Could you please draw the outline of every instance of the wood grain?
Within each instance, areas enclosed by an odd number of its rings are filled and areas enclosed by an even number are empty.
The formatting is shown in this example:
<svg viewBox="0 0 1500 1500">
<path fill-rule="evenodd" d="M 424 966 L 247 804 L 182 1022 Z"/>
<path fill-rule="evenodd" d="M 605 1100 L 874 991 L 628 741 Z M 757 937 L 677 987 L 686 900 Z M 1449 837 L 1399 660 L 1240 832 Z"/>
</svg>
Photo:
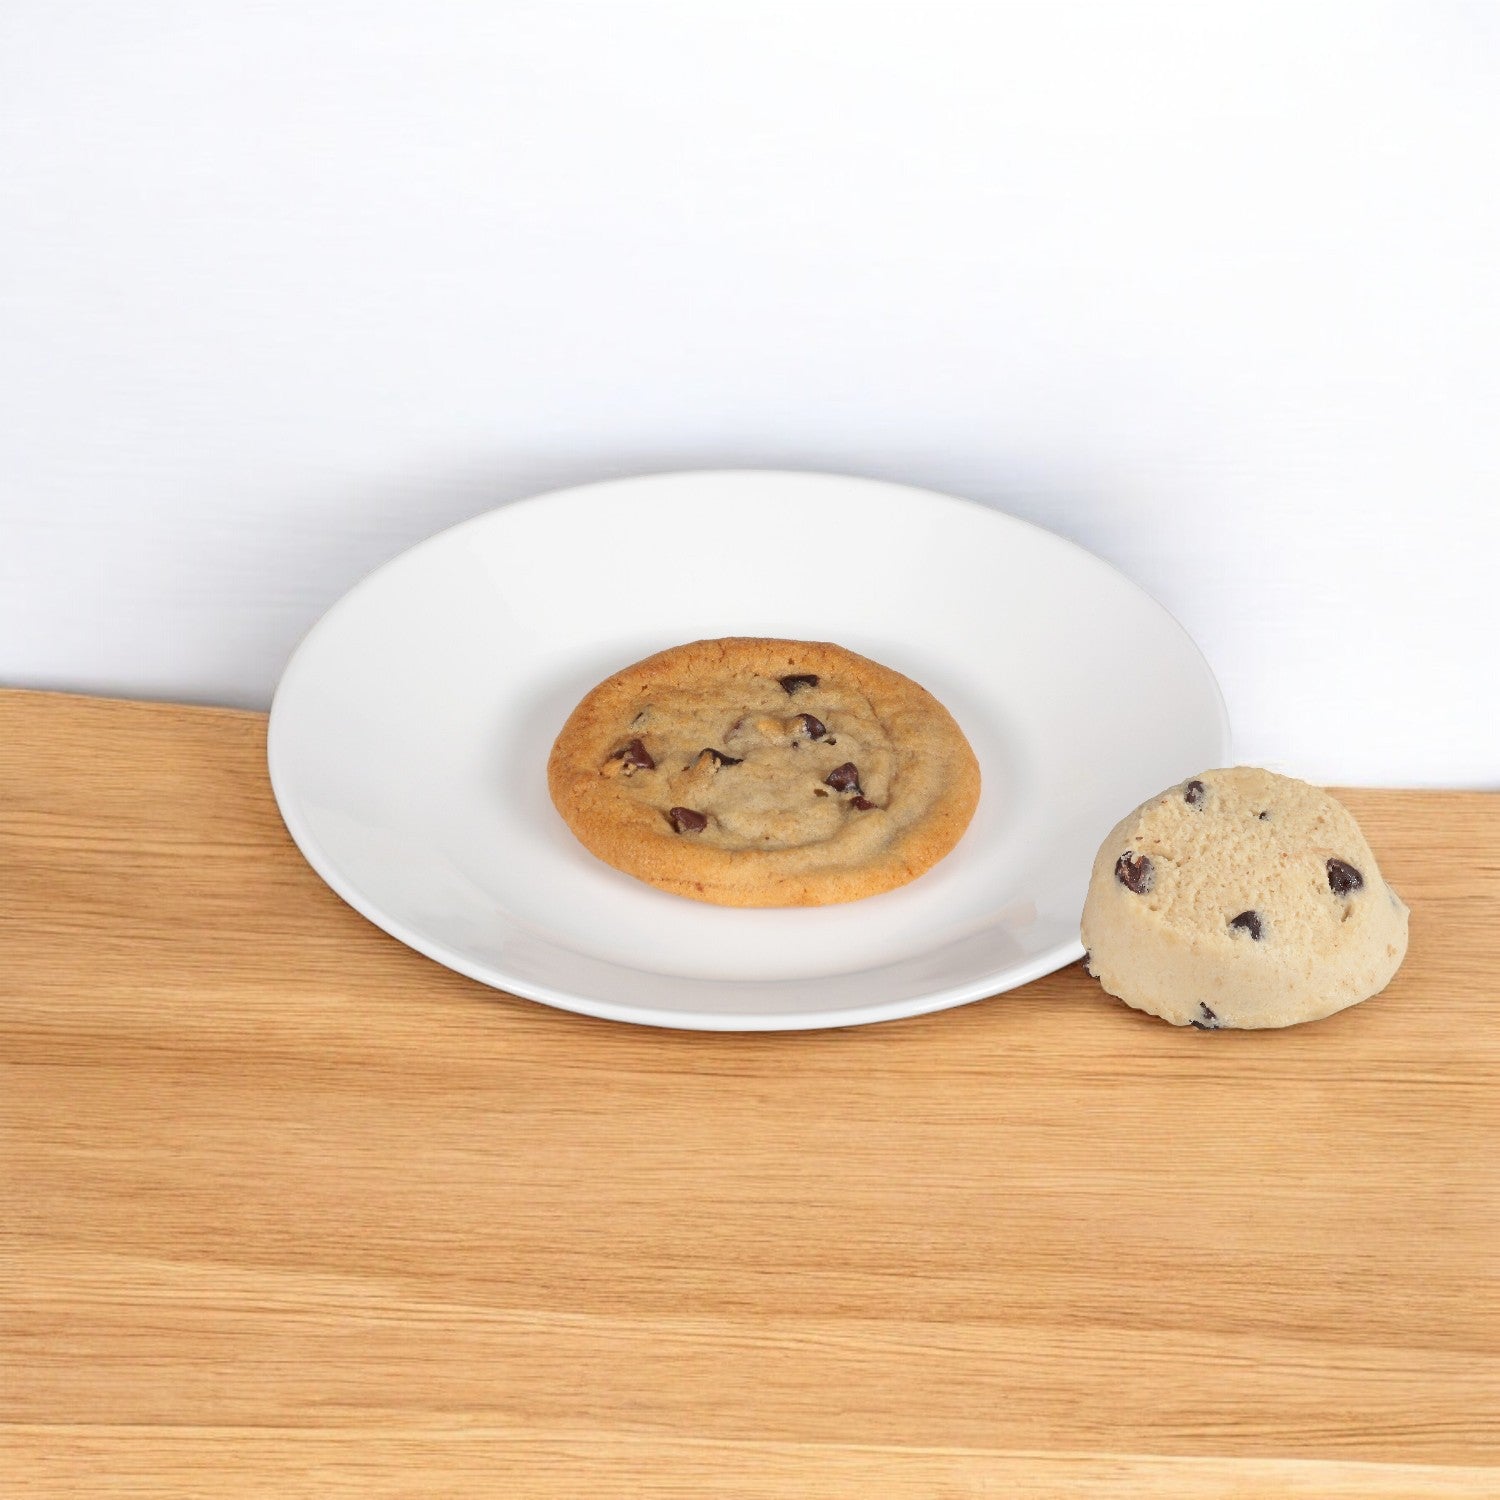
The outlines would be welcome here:
<svg viewBox="0 0 1500 1500">
<path fill-rule="evenodd" d="M 1178 1032 L 1108 1002 L 1073 968 L 994 1001 L 881 1027 L 803 1034 L 724 1036 L 636 1029 L 568 1015 L 498 994 L 425 961 L 367 924 L 317 881 L 283 832 L 264 777 L 262 715 L 0 692 L 0 1054 L 3 1469 L 20 1495 L 1028 1496 L 1500 1494 L 1500 1176 L 1495 1151 L 1500 1034 L 1500 798 L 1466 793 L 1346 793 L 1414 914 L 1410 960 L 1386 996 L 1312 1027 L 1278 1034 Z"/>
</svg>

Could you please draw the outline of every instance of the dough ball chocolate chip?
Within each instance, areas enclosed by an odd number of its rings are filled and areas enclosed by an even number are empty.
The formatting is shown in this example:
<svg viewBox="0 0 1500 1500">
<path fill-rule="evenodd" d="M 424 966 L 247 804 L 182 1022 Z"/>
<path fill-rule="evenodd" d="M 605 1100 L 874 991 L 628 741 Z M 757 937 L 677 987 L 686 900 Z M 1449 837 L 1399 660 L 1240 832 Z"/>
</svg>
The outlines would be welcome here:
<svg viewBox="0 0 1500 1500">
<path fill-rule="evenodd" d="M 1205 1004 L 1200 1002 L 1198 1009 L 1198 1016 L 1189 1020 L 1189 1025 L 1196 1029 L 1207 1030 L 1221 1029 L 1221 1023 L 1216 1013 Z"/>
<path fill-rule="evenodd" d="M 689 832 L 694 833 L 703 831 L 707 827 L 708 819 L 703 813 L 682 807 L 674 807 L 669 810 L 667 816 L 675 832 L 679 834 Z"/>
<path fill-rule="evenodd" d="M 655 768 L 656 763 L 644 746 L 640 739 L 633 739 L 622 749 L 615 752 L 611 758 L 621 760 L 627 768 L 651 770 Z"/>
<path fill-rule="evenodd" d="M 1317 1020 L 1379 993 L 1394 975 L 1408 947 L 1407 907 L 1387 905 L 1379 861 L 1349 811 L 1321 788 L 1250 766 L 1210 766 L 1163 786 L 1100 836 L 1078 933 L 1106 990 L 1131 1006 L 1181 1027 L 1206 1020 L 1199 1002 L 1213 1008 L 1220 1027 L 1239 1031 L 1286 1027 Z M 1207 790 L 1200 806 L 1185 803 L 1191 780 L 1201 780 Z M 1142 852 L 1156 868 L 1137 869 Z M 1128 894 L 1152 882 L 1149 896 Z M 1355 894 L 1344 893 L 1358 879 L 1364 884 Z"/>
<path fill-rule="evenodd" d="M 861 811 L 874 809 L 875 804 L 863 795 L 860 794 L 851 799 L 850 806 Z"/>
<path fill-rule="evenodd" d="M 823 739 L 827 732 L 826 727 L 821 720 L 807 712 L 797 716 L 796 723 L 800 731 L 813 740 Z"/>
<path fill-rule="evenodd" d="M 780 684 L 788 694 L 794 694 L 801 689 L 818 687 L 820 680 L 818 676 L 813 674 L 788 674 L 779 679 Z"/>
<path fill-rule="evenodd" d="M 1198 806 L 1202 804 L 1206 795 L 1206 788 L 1202 780 L 1194 779 L 1186 784 L 1183 795 L 1186 803 L 1191 806 Z"/>
<path fill-rule="evenodd" d="M 825 778 L 825 783 L 837 791 L 859 790 L 859 780 L 857 768 L 852 762 L 847 762 L 831 770 Z"/>
<path fill-rule="evenodd" d="M 1115 879 L 1134 894 L 1146 894 L 1154 884 L 1154 866 L 1149 857 L 1144 855 L 1136 856 L 1128 850 L 1118 858 L 1115 867 Z"/>
<path fill-rule="evenodd" d="M 743 758 L 732 757 L 714 748 L 706 747 L 699 754 L 700 761 L 704 757 L 709 757 L 716 766 L 722 767 L 742 764 Z"/>
</svg>

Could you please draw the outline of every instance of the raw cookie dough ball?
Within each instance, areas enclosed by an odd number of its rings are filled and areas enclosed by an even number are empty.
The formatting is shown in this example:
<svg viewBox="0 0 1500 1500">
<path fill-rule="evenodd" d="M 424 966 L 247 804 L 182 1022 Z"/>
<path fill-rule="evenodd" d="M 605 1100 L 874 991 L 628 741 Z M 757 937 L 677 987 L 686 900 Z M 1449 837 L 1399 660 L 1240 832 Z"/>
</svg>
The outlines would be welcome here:
<svg viewBox="0 0 1500 1500">
<path fill-rule="evenodd" d="M 1205 1028 L 1272 1028 L 1316 1020 L 1378 994 L 1394 976 L 1408 948 L 1408 909 L 1383 879 L 1371 850 L 1352 815 L 1327 793 L 1301 781 L 1247 766 L 1206 771 L 1139 806 L 1109 833 L 1096 859 L 1081 923 L 1090 971 L 1111 995 L 1174 1024 Z"/>
</svg>

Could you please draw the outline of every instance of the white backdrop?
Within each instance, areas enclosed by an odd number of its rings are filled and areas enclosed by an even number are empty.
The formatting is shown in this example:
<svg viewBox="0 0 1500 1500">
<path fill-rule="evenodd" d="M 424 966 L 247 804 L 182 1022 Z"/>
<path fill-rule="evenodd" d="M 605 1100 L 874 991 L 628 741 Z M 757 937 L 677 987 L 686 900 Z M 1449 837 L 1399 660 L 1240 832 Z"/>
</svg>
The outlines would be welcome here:
<svg viewBox="0 0 1500 1500">
<path fill-rule="evenodd" d="M 1242 757 L 1329 781 L 1500 785 L 1500 611 L 1490 582 L 1500 547 L 1500 5 L 1034 4 L 441 0 L 208 4 L 7 0 L 0 31 L 0 681 L 262 706 L 300 633 L 363 571 L 433 529 L 535 489 L 657 468 L 756 466 L 841 470 L 929 485 L 1007 507 L 1096 549 L 1166 603 L 1199 639 L 1225 686 Z"/>
</svg>

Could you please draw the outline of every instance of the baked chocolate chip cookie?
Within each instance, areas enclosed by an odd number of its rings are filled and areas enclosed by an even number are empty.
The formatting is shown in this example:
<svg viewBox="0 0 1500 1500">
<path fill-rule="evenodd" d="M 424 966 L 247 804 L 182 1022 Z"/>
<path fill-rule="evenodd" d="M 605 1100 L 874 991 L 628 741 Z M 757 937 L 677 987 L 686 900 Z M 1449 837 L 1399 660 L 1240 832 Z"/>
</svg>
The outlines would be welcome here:
<svg viewBox="0 0 1500 1500">
<path fill-rule="evenodd" d="M 700 901 L 731 906 L 801 906 L 851 901 L 899 886 L 922 874 L 955 846 L 975 812 L 981 776 L 973 751 L 950 713 L 920 685 L 890 669 L 831 643 L 728 637 L 674 647 L 621 670 L 592 690 L 570 715 L 553 747 L 547 772 L 552 800 L 578 839 L 604 862 L 659 888 Z"/>
<path fill-rule="evenodd" d="M 1374 854 L 1352 815 L 1331 795 L 1304 782 L 1248 766 L 1206 771 L 1142 804 L 1108 834 L 1096 860 L 1081 925 L 1089 967 L 1107 991 L 1144 1012 L 1199 1029 L 1280 1027 L 1317 1019 L 1371 997 L 1388 985 L 1407 951 L 1408 909 L 1381 876 Z"/>
</svg>

